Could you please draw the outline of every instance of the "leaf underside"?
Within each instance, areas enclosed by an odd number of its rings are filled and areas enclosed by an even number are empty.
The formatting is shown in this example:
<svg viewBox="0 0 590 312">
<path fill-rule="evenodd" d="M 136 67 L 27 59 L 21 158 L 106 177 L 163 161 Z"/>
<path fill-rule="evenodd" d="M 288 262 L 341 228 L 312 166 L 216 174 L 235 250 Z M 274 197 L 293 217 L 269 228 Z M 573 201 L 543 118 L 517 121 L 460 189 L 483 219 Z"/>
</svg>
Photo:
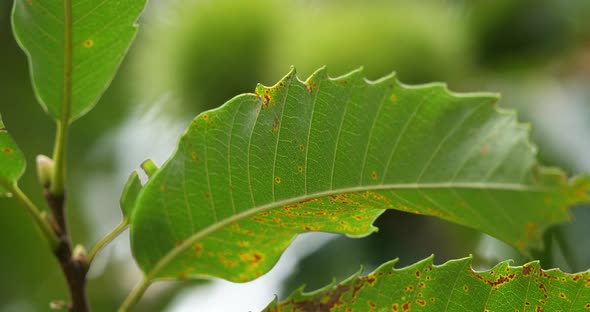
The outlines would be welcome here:
<svg viewBox="0 0 590 312">
<path fill-rule="evenodd" d="M 304 83 L 296 78 L 294 70 L 273 87 L 258 86 L 255 93 L 239 95 L 220 108 L 198 115 L 181 138 L 174 154 L 141 190 L 131 221 L 132 250 L 139 265 L 149 279 L 215 276 L 234 281 L 249 281 L 267 272 L 297 233 L 312 231 L 334 232 L 359 237 L 375 231 L 372 222 L 384 209 L 391 208 L 414 213 L 435 216 L 491 234 L 523 251 L 538 245 L 541 231 L 549 225 L 569 220 L 567 206 L 587 199 L 588 178 L 580 178 L 569 183 L 561 171 L 539 167 L 536 163 L 535 150 L 528 140 L 528 128 L 518 124 L 515 115 L 495 108 L 497 96 L 489 94 L 451 94 L 442 83 L 408 87 L 401 84 L 392 75 L 374 82 L 365 80 L 360 70 L 335 79 L 330 78 L 322 68 Z"/>
<path fill-rule="evenodd" d="M 357 274 L 337 285 L 330 285 L 322 289 L 309 293 L 303 293 L 301 289 L 293 293 L 290 297 L 279 303 L 273 302 L 264 310 L 269 312 L 288 311 L 450 311 L 590 311 L 590 272 L 571 274 L 564 273 L 556 269 L 546 271 L 541 268 L 538 262 L 533 262 L 517 267 L 510 266 L 508 261 L 502 262 L 487 272 L 475 272 L 471 267 L 471 258 L 453 260 L 439 266 L 434 265 L 431 257 L 401 269 L 394 269 L 396 260 L 383 264 L 380 268 L 362 278 Z"/>
<path fill-rule="evenodd" d="M 93 107 L 109 84 L 138 29 L 134 23 L 145 6 L 146 0 L 134 0 L 72 1 L 71 13 L 72 17 L 71 25 L 68 26 L 64 11 L 65 0 L 15 0 L 13 11 L 13 29 L 17 40 L 29 58 L 33 84 L 38 98 L 41 104 L 53 118 L 60 120 L 64 95 L 64 72 L 67 68 L 66 55 L 70 55 L 71 65 L 71 108 L 67 120 L 71 121 L 81 116 Z M 71 55 L 67 54 L 65 28 L 71 28 Z"/>
<path fill-rule="evenodd" d="M 8 189 L 12 188 L 12 185 L 16 184 L 18 180 L 24 172 L 26 167 L 25 158 L 22 152 L 16 144 L 5 128 L 1 115 L 0 118 L 0 196 L 10 196 Z"/>
</svg>

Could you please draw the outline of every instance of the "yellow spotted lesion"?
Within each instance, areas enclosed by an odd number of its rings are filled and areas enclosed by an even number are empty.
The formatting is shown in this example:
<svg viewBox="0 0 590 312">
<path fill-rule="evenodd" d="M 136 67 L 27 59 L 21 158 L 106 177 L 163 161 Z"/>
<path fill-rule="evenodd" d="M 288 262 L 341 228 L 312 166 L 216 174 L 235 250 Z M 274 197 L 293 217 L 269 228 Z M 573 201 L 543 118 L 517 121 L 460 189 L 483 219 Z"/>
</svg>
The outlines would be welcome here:
<svg viewBox="0 0 590 312">
<path fill-rule="evenodd" d="M 94 45 L 94 41 L 92 39 L 88 39 L 84 41 L 84 47 L 89 48 L 93 47 Z"/>
</svg>

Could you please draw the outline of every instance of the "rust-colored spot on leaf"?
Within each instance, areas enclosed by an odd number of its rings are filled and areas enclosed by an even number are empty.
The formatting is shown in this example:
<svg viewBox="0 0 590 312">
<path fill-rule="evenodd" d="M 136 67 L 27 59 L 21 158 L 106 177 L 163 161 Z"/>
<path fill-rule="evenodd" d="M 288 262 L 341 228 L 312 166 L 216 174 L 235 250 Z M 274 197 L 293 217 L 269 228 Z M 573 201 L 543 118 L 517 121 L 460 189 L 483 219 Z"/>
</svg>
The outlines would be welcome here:
<svg viewBox="0 0 590 312">
<path fill-rule="evenodd" d="M 275 177 L 275 182 L 278 184 L 282 183 L 281 182 L 281 178 L 279 177 Z"/>
<path fill-rule="evenodd" d="M 394 312 L 398 312 L 399 310 L 398 304 L 396 303 L 392 305 L 392 311 Z"/>
<path fill-rule="evenodd" d="M 407 302 L 402 305 L 402 311 L 406 312 L 409 311 L 410 311 L 411 303 L 410 301 Z"/>
<path fill-rule="evenodd" d="M 547 290 L 546 286 L 542 283 L 537 287 L 542 290 L 544 291 L 542 292 L 545 292 L 546 294 Z"/>
<path fill-rule="evenodd" d="M 414 289 L 415 288 L 411 285 L 407 285 L 409 286 L 404 287 L 404 291 L 408 292 L 409 291 L 413 291 Z"/>
<path fill-rule="evenodd" d="M 467 291 L 468 293 L 469 289 L 467 285 L 463 285 L 463 289 L 466 293 Z"/>
<path fill-rule="evenodd" d="M 6 146 L 3 150 L 4 153 L 12 153 L 13 151 L 11 148 L 7 147 Z"/>
<path fill-rule="evenodd" d="M 425 288 L 426 284 L 423 282 L 419 282 L 418 287 L 423 288 Z"/>
<path fill-rule="evenodd" d="M 590 303 L 589 303 L 585 305 L 585 308 L 590 309 Z"/>
<path fill-rule="evenodd" d="M 199 161 L 200 159 L 196 153 L 197 152 L 191 152 L 191 158 L 196 161 Z"/>
<path fill-rule="evenodd" d="M 489 152 L 489 146 L 490 145 L 487 144 L 483 145 L 480 149 L 480 154 L 483 155 L 487 155 Z"/>
<path fill-rule="evenodd" d="M 415 274 L 416 278 L 420 278 L 421 276 L 421 272 L 420 271 L 416 271 Z"/>
<path fill-rule="evenodd" d="M 187 277 L 187 273 L 185 272 L 180 272 L 178 276 L 180 279 L 183 279 Z"/>
<path fill-rule="evenodd" d="M 436 298 L 435 297 L 431 297 L 430 300 L 433 304 L 436 300 Z"/>
<path fill-rule="evenodd" d="M 371 179 L 373 180 L 377 180 L 377 173 L 374 171 L 372 171 L 371 175 Z"/>
<path fill-rule="evenodd" d="M 302 144 L 299 145 L 299 150 L 302 151 L 306 150 L 305 149 L 305 146 Z"/>
<path fill-rule="evenodd" d="M 367 304 L 372 308 L 376 308 L 377 304 L 376 306 L 376 303 L 370 300 L 368 300 Z"/>
<path fill-rule="evenodd" d="M 193 248 L 194 251 L 196 256 L 199 257 L 201 255 L 203 247 L 203 244 L 201 242 L 197 242 Z"/>
<path fill-rule="evenodd" d="M 266 93 L 263 97 L 263 107 L 267 107 L 269 106 L 272 99 L 272 98 L 269 93 L 268 95 L 268 89 Z"/>
<path fill-rule="evenodd" d="M 541 312 L 542 310 L 543 309 L 539 306 L 536 306 L 535 311 L 536 312 Z"/>
<path fill-rule="evenodd" d="M 298 166 L 297 171 L 300 173 L 304 172 L 303 171 L 303 167 L 302 166 Z"/>
<path fill-rule="evenodd" d="M 559 293 L 559 297 L 563 299 L 566 299 L 566 297 L 565 293 Z"/>
<path fill-rule="evenodd" d="M 203 114 L 202 117 L 205 121 L 209 120 L 209 115 L 207 114 Z"/>
<path fill-rule="evenodd" d="M 175 241 L 175 246 L 180 246 L 184 241 L 180 239 Z"/>
<path fill-rule="evenodd" d="M 417 299 L 416 302 L 418 304 L 424 307 L 424 305 L 425 307 L 427 302 L 426 301 L 421 299 Z"/>
<path fill-rule="evenodd" d="M 533 268 L 530 266 L 523 266 L 522 270 L 522 274 L 525 276 L 528 276 Z"/>
<path fill-rule="evenodd" d="M 375 282 L 376 282 L 376 278 L 373 276 L 367 276 L 366 278 L 367 284 L 371 285 L 369 286 L 374 286 Z"/>
<path fill-rule="evenodd" d="M 274 120 L 273 125 L 273 129 L 274 131 L 278 130 L 279 126 L 279 121 L 277 117 L 275 117 Z"/>
<path fill-rule="evenodd" d="M 393 93 L 390 97 L 390 99 L 392 102 L 396 102 L 398 99 L 398 97 L 394 94 Z"/>
<path fill-rule="evenodd" d="M 89 39 L 88 39 L 84 41 L 84 46 L 87 48 L 91 48 L 94 44 L 93 40 Z"/>
</svg>

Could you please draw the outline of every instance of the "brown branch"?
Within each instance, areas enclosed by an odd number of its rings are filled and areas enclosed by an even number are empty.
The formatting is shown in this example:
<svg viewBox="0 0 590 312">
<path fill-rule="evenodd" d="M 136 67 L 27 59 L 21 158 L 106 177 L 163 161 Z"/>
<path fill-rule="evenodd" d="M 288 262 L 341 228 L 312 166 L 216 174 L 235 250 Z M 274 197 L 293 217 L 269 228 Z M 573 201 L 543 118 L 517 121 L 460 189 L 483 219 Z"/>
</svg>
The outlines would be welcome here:
<svg viewBox="0 0 590 312">
<path fill-rule="evenodd" d="M 61 267 L 67 281 L 71 299 L 69 307 L 69 312 L 85 312 L 89 311 L 85 293 L 86 276 L 87 270 L 86 259 L 84 254 L 78 255 L 74 255 L 70 237 L 67 228 L 65 209 L 65 195 L 61 196 L 57 196 L 51 193 L 49 188 L 45 188 L 44 195 L 52 214 L 52 222 L 53 228 L 58 237 L 59 241 L 58 247 L 54 251 L 55 255 L 59 261 Z"/>
</svg>

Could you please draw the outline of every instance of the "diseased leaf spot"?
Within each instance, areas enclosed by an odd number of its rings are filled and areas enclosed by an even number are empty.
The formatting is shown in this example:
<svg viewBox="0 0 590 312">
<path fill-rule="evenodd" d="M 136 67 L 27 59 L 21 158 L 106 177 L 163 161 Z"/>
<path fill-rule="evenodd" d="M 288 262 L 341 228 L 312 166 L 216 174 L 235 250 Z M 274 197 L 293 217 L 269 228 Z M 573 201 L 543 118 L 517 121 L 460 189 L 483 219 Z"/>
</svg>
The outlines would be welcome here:
<svg viewBox="0 0 590 312">
<path fill-rule="evenodd" d="M 467 291 L 468 293 L 469 289 L 467 285 L 463 285 L 463 289 L 466 293 Z"/>
<path fill-rule="evenodd" d="M 300 146 L 299 144 L 299 149 L 300 151 L 304 151 L 305 149 L 305 147 L 302 143 Z"/>
<path fill-rule="evenodd" d="M 559 297 L 563 299 L 566 299 L 567 298 L 565 294 L 563 293 L 559 293 Z"/>
<path fill-rule="evenodd" d="M 420 278 L 421 276 L 421 275 L 420 271 L 416 271 L 415 274 L 416 278 Z"/>
<path fill-rule="evenodd" d="M 275 177 L 275 182 L 278 184 L 282 183 L 281 182 L 281 178 L 279 177 Z"/>
<path fill-rule="evenodd" d="M 376 303 L 370 300 L 368 300 L 367 304 L 372 308 L 376 308 L 377 304 L 376 306 Z"/>
<path fill-rule="evenodd" d="M 94 43 L 94 41 L 90 39 L 86 39 L 88 40 L 84 41 L 84 46 L 87 48 L 89 48 L 93 47 Z"/>
<path fill-rule="evenodd" d="M 377 173 L 374 171 L 372 171 L 371 175 L 371 179 L 373 180 L 377 180 Z"/>
<path fill-rule="evenodd" d="M 193 248 L 194 251 L 196 256 L 199 257 L 201 256 L 203 248 L 203 244 L 201 242 L 197 242 Z"/>
<path fill-rule="evenodd" d="M 396 102 L 398 98 L 397 97 L 395 94 L 393 94 L 390 96 L 390 100 L 393 102 Z"/>
<path fill-rule="evenodd" d="M 302 166 L 298 166 L 297 171 L 300 173 L 304 172 L 303 171 L 303 167 Z"/>
<path fill-rule="evenodd" d="M 480 154 L 483 155 L 487 155 L 489 152 L 489 146 L 490 145 L 487 144 L 483 145 L 480 149 Z"/>
<path fill-rule="evenodd" d="M 406 312 L 409 311 L 410 311 L 411 303 L 412 302 L 407 301 L 409 302 L 404 303 L 402 306 L 402 311 Z"/>
<path fill-rule="evenodd" d="M 398 312 L 399 310 L 398 304 L 396 303 L 392 305 L 392 311 L 394 312 Z"/>
<path fill-rule="evenodd" d="M 416 302 L 418 304 L 424 307 L 425 305 L 426 307 L 426 301 L 421 299 L 417 299 Z"/>
<path fill-rule="evenodd" d="M 207 114 L 203 114 L 202 117 L 205 121 L 208 121 L 209 119 L 209 115 Z"/>
<path fill-rule="evenodd" d="M 7 147 L 6 146 L 3 150 L 4 153 L 12 153 L 13 151 L 11 148 Z"/>
<path fill-rule="evenodd" d="M 196 161 L 199 161 L 200 159 L 196 153 L 197 152 L 192 152 L 191 154 L 191 158 Z"/>
</svg>

